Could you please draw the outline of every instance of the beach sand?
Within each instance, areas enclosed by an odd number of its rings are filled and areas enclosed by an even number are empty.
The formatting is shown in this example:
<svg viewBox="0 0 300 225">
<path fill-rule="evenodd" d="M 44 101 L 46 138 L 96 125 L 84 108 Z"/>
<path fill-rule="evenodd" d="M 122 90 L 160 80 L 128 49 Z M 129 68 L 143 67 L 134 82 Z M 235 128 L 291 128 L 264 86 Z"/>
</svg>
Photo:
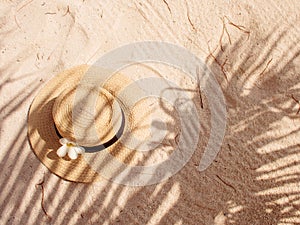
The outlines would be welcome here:
<svg viewBox="0 0 300 225">
<path fill-rule="evenodd" d="M 229 224 L 246 225 L 300 224 L 300 116 L 299 112 L 300 88 L 300 35 L 299 31 L 300 1 L 292 0 L 250 1 L 172 1 L 168 0 L 158 1 L 73 1 L 15 1 L 1 0 L 0 5 L 0 121 L 1 125 L 0 142 L 0 224 L 131 224 L 222 225 Z M 93 64 L 99 57 L 113 49 L 129 43 L 149 40 L 170 42 L 184 47 L 197 56 L 210 68 L 220 85 L 225 96 L 227 109 L 227 122 L 226 133 L 218 156 L 206 171 L 199 172 L 198 166 L 208 140 L 210 131 L 210 110 L 207 99 L 203 95 L 203 108 L 198 106 L 202 129 L 197 149 L 189 162 L 178 173 L 162 183 L 143 187 L 130 187 L 103 180 L 92 184 L 82 184 L 65 181 L 53 174 L 40 162 L 31 149 L 27 137 L 27 116 L 30 105 L 38 91 L 57 73 L 81 64 Z M 123 71 L 124 75 L 132 72 L 132 79 L 159 74 L 172 80 L 183 88 L 195 88 L 192 81 L 178 71 L 166 66 L 150 63 Z M 137 119 L 144 107 L 140 105 L 135 108 Z M 137 161 L 142 160 L 142 156 L 137 156 Z M 144 134 L 141 129 L 136 135 Z"/>
</svg>

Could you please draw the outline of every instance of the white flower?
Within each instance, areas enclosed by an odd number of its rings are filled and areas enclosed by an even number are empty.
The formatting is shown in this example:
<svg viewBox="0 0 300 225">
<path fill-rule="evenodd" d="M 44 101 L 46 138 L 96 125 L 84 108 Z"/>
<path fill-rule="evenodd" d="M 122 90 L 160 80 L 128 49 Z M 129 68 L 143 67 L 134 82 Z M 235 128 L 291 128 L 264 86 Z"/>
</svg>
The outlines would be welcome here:
<svg viewBox="0 0 300 225">
<path fill-rule="evenodd" d="M 77 159 L 78 155 L 79 154 L 83 154 L 85 151 L 85 149 L 77 144 L 73 142 L 72 142 L 65 138 L 61 138 L 59 141 L 62 145 L 56 152 L 59 157 L 63 157 L 68 153 L 69 158 L 72 159 Z"/>
</svg>

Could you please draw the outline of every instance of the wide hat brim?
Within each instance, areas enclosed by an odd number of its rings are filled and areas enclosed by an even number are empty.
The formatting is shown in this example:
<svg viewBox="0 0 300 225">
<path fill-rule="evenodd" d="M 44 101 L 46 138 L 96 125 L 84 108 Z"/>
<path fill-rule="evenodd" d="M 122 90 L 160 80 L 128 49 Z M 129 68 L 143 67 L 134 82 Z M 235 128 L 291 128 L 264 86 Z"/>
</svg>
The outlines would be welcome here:
<svg viewBox="0 0 300 225">
<path fill-rule="evenodd" d="M 31 104 L 28 116 L 28 137 L 32 150 L 39 159 L 51 172 L 64 179 L 69 181 L 89 183 L 100 179 L 100 175 L 94 170 L 91 167 L 87 162 L 81 154 L 76 160 L 69 160 L 65 158 L 59 158 L 55 151 L 61 146 L 59 142 L 60 137 L 57 132 L 52 114 L 52 110 L 56 99 L 66 88 L 75 87 L 77 86 L 82 78 L 89 68 L 87 65 L 82 65 L 66 71 L 64 71 L 57 75 L 46 84 L 38 93 Z M 117 74 L 114 80 L 109 83 L 110 93 L 116 94 L 121 85 L 126 85 L 130 82 L 128 78 Z M 113 148 L 106 149 L 123 161 L 129 160 L 125 151 L 125 152 L 120 153 L 121 150 L 125 150 L 117 143 Z"/>
<path fill-rule="evenodd" d="M 145 103 L 149 109 L 144 107 L 139 110 L 135 110 L 136 102 L 142 103 L 144 99 L 149 99 L 149 93 L 143 89 L 147 87 L 138 85 L 135 80 L 130 77 L 120 73 L 110 73 L 109 71 L 93 66 L 83 65 L 61 72 L 48 82 L 38 93 L 31 105 L 28 116 L 28 138 L 32 149 L 38 158 L 51 172 L 68 181 L 88 183 L 104 179 L 124 184 L 136 185 L 136 182 L 142 182 L 136 173 L 141 173 L 146 179 L 142 181 L 148 183 L 148 176 L 152 176 L 152 172 L 148 174 L 144 169 L 153 170 L 159 169 L 158 178 L 165 178 L 169 177 L 170 171 L 178 171 L 178 157 L 181 157 L 181 151 L 174 152 L 178 145 L 176 139 L 180 131 L 180 120 L 176 111 L 171 108 L 169 104 L 162 104 L 162 101 L 157 101 L 157 97 L 161 98 L 160 94 L 154 98 L 152 103 Z M 60 134 L 52 114 L 54 106 L 63 94 L 66 89 L 75 89 L 82 85 L 84 80 L 88 81 L 87 84 L 94 83 L 107 91 L 118 103 L 122 112 L 122 127 L 119 131 L 116 139 L 108 145 L 102 145 L 103 149 L 96 146 L 74 160 L 72 160 L 66 157 L 60 158 L 56 152 L 61 145 L 59 141 L 61 137 L 67 138 Z M 153 104 L 157 104 L 160 111 L 157 114 L 160 119 L 155 123 L 144 119 L 153 109 Z M 148 135 L 145 129 L 149 131 L 151 126 L 155 126 L 154 133 L 159 135 Z M 169 90 L 169 85 L 163 82 L 162 90 Z M 139 130 L 138 126 L 142 130 L 136 139 L 134 133 Z M 161 165 L 168 160 L 168 170 Z M 165 113 L 169 121 L 161 121 Z M 97 77 L 99 76 L 104 81 L 99 83 Z M 158 182 L 151 178 L 150 184 Z M 154 166 L 141 166 L 141 163 Z M 144 81 L 146 86 L 149 86 L 149 82 Z M 164 138 L 160 139 L 162 133 Z M 144 120 L 147 123 L 140 123 Z M 92 78 L 96 78 L 96 83 Z M 189 115 L 184 117 L 189 119 Z M 126 173 L 129 171 L 134 171 L 131 173 Z M 164 131 L 168 131 L 165 135 Z M 152 77 L 150 82 L 153 82 Z"/>
</svg>

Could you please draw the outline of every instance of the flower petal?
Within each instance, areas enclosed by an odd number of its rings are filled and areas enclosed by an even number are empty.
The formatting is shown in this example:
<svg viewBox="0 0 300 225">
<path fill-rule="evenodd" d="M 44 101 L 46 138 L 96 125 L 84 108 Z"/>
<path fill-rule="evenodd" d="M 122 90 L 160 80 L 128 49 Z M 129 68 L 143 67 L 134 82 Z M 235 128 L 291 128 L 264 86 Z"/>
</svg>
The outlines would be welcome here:
<svg viewBox="0 0 300 225">
<path fill-rule="evenodd" d="M 72 159 L 77 159 L 78 155 L 78 153 L 77 153 L 75 148 L 74 147 L 70 147 L 68 153 L 69 158 Z"/>
<path fill-rule="evenodd" d="M 63 157 L 67 154 L 68 150 L 68 147 L 64 145 L 60 147 L 57 151 L 58 152 L 56 152 L 59 157 Z"/>
<path fill-rule="evenodd" d="M 59 139 L 60 144 L 63 145 L 67 144 L 69 142 L 68 139 L 64 138 L 60 138 L 62 139 Z"/>
<path fill-rule="evenodd" d="M 76 146 L 75 148 L 74 146 L 75 151 L 79 154 L 83 154 L 85 151 L 85 149 L 84 148 L 80 146 Z"/>
</svg>

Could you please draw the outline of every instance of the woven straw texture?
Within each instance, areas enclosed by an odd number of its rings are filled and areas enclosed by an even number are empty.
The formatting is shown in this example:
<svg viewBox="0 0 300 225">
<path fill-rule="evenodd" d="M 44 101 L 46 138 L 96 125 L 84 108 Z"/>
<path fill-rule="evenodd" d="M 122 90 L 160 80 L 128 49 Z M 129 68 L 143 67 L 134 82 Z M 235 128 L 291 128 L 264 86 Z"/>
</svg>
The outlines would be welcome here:
<svg viewBox="0 0 300 225">
<path fill-rule="evenodd" d="M 55 119 L 56 121 L 57 129 L 62 132 L 62 136 L 67 138 L 72 139 L 72 129 L 70 116 L 72 99 L 66 94 L 66 90 L 74 90 L 82 77 L 89 68 L 87 65 L 82 65 L 60 73 L 47 83 L 37 95 L 30 107 L 28 118 L 28 136 L 32 149 L 41 162 L 52 172 L 62 178 L 70 181 L 87 183 L 99 180 L 99 176 L 87 163 L 81 155 L 75 160 L 69 160 L 65 158 L 60 158 L 56 155 L 56 151 L 60 146 L 59 137 L 55 129 Z M 124 76 L 117 74 L 114 79 L 109 80 L 109 91 L 116 94 L 119 89 L 120 91 L 122 83 L 124 86 L 129 82 Z M 120 143 L 116 143 L 105 151 L 109 151 L 116 157 L 124 162 L 128 160 L 129 151 L 128 150 L 121 154 L 120 151 L 124 150 L 120 145 Z M 111 114 L 108 108 L 101 113 L 102 120 L 100 122 L 96 117 L 96 122 L 100 123 L 97 130 L 101 132 L 100 127 L 105 131 L 101 131 L 107 134 L 107 130 L 105 128 Z M 105 104 L 101 98 L 97 102 L 97 108 L 103 109 L 103 104 Z M 112 137 L 111 132 L 108 139 Z M 55 116 L 54 120 L 53 118 L 52 112 Z M 110 98 L 113 96 L 107 96 Z"/>
</svg>

